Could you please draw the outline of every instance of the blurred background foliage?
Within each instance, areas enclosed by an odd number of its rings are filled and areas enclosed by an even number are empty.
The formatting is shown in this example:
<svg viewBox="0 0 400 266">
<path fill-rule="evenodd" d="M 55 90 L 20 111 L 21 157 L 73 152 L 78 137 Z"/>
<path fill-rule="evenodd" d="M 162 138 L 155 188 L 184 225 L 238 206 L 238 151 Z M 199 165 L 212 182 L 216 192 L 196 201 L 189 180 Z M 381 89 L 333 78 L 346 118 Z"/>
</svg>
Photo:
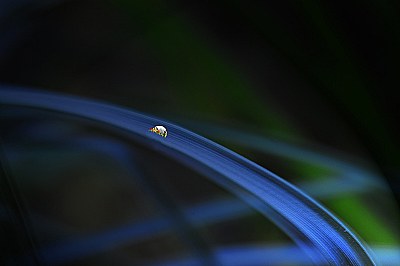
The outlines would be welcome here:
<svg viewBox="0 0 400 266">
<path fill-rule="evenodd" d="M 0 82 L 39 88 L 103 100 L 169 119 L 226 146 L 299 186 L 335 213 L 370 245 L 399 248 L 399 209 L 395 199 L 399 197 L 399 102 L 397 96 L 399 86 L 400 38 L 400 24 L 399 1 L 224 1 L 90 0 L 72 1 L 51 0 L 43 1 L 20 0 L 0 2 Z M 146 194 L 142 195 L 137 184 L 125 187 L 129 174 L 121 172 L 110 158 L 95 150 L 76 150 L 53 143 L 49 149 L 43 147 L 49 136 L 36 139 L 30 126 L 43 127 L 64 139 L 100 134 L 101 143 L 112 137 L 105 133 L 69 122 L 59 123 L 41 113 L 39 121 L 31 117 L 13 122 L 3 116 L 2 138 L 26 157 L 10 162 L 15 177 L 42 176 L 32 184 L 23 178 L 22 191 L 32 205 L 28 207 L 42 213 L 90 233 L 134 220 L 138 212 L 142 218 L 153 216 Z M 153 185 L 164 187 L 158 192 L 179 206 L 194 204 L 215 198 L 230 198 L 225 192 L 189 171 L 135 144 L 135 161 Z M 257 213 L 242 218 L 208 227 L 199 233 L 206 243 L 261 242 L 288 242 L 287 237 Z M 153 241 L 147 250 L 183 249 L 173 236 L 164 241 Z M 40 201 L 42 196 L 45 201 L 60 196 L 63 211 Z M 65 177 L 59 176 L 58 185 L 45 179 L 64 171 Z M 134 247 L 127 254 L 132 257 L 148 254 Z M 24 135 L 17 135 L 22 126 L 27 133 L 28 143 L 24 143 Z M 87 201 L 86 191 L 90 191 L 94 201 Z M 110 207 L 100 210 L 98 199 L 105 205 Z M 38 223 L 48 232 L 48 225 L 43 221 Z M 56 188 L 68 191 L 64 198 Z M 58 234 L 69 236 L 65 227 Z M 118 183 L 109 176 L 125 181 Z M 35 153 L 30 158 L 26 150 Z M 88 216 L 87 209 L 95 213 Z"/>
</svg>

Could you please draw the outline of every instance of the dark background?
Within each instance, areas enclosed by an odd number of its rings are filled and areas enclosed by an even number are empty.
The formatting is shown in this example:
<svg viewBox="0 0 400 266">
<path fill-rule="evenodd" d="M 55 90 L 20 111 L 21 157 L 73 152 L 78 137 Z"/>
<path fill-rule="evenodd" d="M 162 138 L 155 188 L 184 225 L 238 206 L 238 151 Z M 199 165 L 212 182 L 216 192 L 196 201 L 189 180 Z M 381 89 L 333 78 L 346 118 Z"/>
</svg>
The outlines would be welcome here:
<svg viewBox="0 0 400 266">
<path fill-rule="evenodd" d="M 377 169 L 393 194 L 399 198 L 400 155 L 399 150 L 399 110 L 400 14 L 398 1 L 316 1 L 159 1 L 153 0 L 127 1 L 31 1 L 1 1 L 0 6 L 0 82 L 4 85 L 18 85 L 83 96 L 122 105 L 140 111 L 164 117 L 193 129 L 201 128 L 205 123 L 233 129 L 239 129 L 293 144 L 320 149 L 351 162 Z M 283 163 L 269 161 L 253 152 L 243 151 L 244 155 L 288 179 L 295 171 Z M 349 201 L 344 204 L 351 211 L 353 204 Z M 235 145 L 227 146 L 241 153 Z M 203 129 L 202 134 L 214 138 Z M 225 144 L 223 139 L 214 139 Z"/>
<path fill-rule="evenodd" d="M 203 118 L 223 122 L 240 123 L 260 128 L 276 129 L 278 135 L 284 135 L 289 125 L 309 140 L 354 153 L 367 153 L 379 166 L 394 187 L 398 190 L 397 174 L 399 169 L 398 138 L 399 129 L 398 124 L 399 113 L 397 91 L 399 87 L 399 5 L 397 1 L 257 1 L 251 2 L 233 1 L 40 1 L 3 1 L 1 23 L 0 82 L 9 83 L 77 94 L 127 105 L 143 111 L 165 113 L 184 116 L 189 119 Z M 272 125 L 265 125 L 270 120 L 281 120 Z"/>
</svg>

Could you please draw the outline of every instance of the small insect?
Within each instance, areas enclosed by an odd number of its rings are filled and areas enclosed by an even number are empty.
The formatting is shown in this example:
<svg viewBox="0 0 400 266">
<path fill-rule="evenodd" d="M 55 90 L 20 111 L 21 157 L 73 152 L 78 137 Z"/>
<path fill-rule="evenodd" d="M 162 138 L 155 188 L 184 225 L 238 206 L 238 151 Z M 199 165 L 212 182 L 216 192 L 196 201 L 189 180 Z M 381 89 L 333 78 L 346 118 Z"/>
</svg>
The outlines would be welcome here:
<svg viewBox="0 0 400 266">
<path fill-rule="evenodd" d="M 154 126 L 154 127 L 149 129 L 149 131 L 153 132 L 157 134 L 166 138 L 167 136 L 167 129 L 163 126 Z"/>
</svg>

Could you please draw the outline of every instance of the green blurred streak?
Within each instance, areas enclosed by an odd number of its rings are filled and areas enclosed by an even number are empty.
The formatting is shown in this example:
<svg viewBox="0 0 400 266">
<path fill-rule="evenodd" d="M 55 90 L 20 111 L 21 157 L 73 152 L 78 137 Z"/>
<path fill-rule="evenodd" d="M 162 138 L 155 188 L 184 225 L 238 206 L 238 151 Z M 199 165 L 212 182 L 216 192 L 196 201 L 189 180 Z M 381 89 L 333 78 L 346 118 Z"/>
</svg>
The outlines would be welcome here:
<svg viewBox="0 0 400 266">
<path fill-rule="evenodd" d="M 305 181 L 320 181 L 332 176 L 338 175 L 339 174 L 335 172 L 328 168 L 324 166 L 297 161 L 291 160 L 290 163 L 291 167 L 296 171 L 302 174 L 301 179 Z"/>
<path fill-rule="evenodd" d="M 330 201 L 326 203 L 327 206 L 342 217 L 344 221 L 347 221 L 353 229 L 355 225 L 355 230 L 364 240 L 370 244 L 389 245 L 399 245 L 399 240 L 394 237 L 392 232 L 386 228 L 376 215 L 374 215 L 364 203 L 357 197 L 353 195 L 350 195 L 335 199 L 335 201 Z"/>
<path fill-rule="evenodd" d="M 214 47 L 190 27 L 190 23 L 175 13 L 171 14 L 173 8 L 169 8 L 158 1 L 120 1 L 121 5 L 130 15 L 144 30 L 144 35 L 159 57 L 164 66 L 170 86 L 168 86 L 181 110 L 186 110 L 207 115 L 211 118 L 225 118 L 238 119 L 259 125 L 267 132 L 275 131 L 281 133 L 294 131 L 278 113 L 269 108 L 269 104 L 262 102 L 246 79 L 226 61 Z"/>
<path fill-rule="evenodd" d="M 170 85 L 168 89 L 175 98 L 177 105 L 184 110 L 208 115 L 208 118 L 228 118 L 233 116 L 258 125 L 266 132 L 276 131 L 297 137 L 298 133 L 268 105 L 261 102 L 244 77 L 224 60 L 221 55 L 188 26 L 189 22 L 178 16 L 164 1 L 136 1 L 120 0 L 116 3 L 132 17 L 132 25 L 138 28 L 160 58 L 166 70 Z M 306 47 L 301 47 L 299 43 L 275 21 L 255 5 L 241 5 L 242 2 L 234 1 L 239 12 L 269 39 L 273 45 L 291 61 L 298 66 L 312 83 L 320 85 L 338 101 L 373 143 L 375 149 L 385 156 L 385 159 L 396 165 L 397 161 L 390 156 L 397 151 L 381 119 L 382 117 L 368 93 L 364 77 L 356 63 L 352 59 L 349 50 L 332 30 L 324 15 L 323 11 L 316 2 L 303 1 L 304 7 L 317 32 L 324 41 L 322 44 L 328 48 L 324 55 L 330 58 L 329 67 L 325 67 L 327 62 L 312 61 Z M 383 224 L 355 197 L 350 197 L 329 203 L 339 216 L 343 217 L 369 241 L 391 243 L 395 242 Z M 297 167 L 301 176 L 316 176 L 318 169 L 306 167 Z"/>
</svg>

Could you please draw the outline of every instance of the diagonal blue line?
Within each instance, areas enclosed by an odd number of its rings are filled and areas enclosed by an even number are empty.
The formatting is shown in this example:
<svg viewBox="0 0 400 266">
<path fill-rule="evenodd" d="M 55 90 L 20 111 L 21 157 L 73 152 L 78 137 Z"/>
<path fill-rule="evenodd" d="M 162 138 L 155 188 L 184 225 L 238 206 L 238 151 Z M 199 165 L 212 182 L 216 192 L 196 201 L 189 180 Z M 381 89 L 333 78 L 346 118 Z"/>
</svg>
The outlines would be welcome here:
<svg viewBox="0 0 400 266">
<path fill-rule="evenodd" d="M 42 92 L 25 90 L 9 87 L 0 91 L 0 104 L 46 109 L 50 111 L 74 115 L 107 124 L 126 131 L 143 142 L 203 173 L 209 178 L 232 192 L 258 210 L 286 232 L 315 262 L 323 261 L 333 265 L 375 265 L 368 250 L 361 242 L 343 223 L 327 210 L 311 198 L 292 185 L 271 172 L 235 153 L 211 141 L 178 126 L 163 120 L 114 106 L 87 100 Z M 151 127 L 158 124 L 164 125 L 169 133 L 166 139 L 146 131 Z"/>
</svg>

